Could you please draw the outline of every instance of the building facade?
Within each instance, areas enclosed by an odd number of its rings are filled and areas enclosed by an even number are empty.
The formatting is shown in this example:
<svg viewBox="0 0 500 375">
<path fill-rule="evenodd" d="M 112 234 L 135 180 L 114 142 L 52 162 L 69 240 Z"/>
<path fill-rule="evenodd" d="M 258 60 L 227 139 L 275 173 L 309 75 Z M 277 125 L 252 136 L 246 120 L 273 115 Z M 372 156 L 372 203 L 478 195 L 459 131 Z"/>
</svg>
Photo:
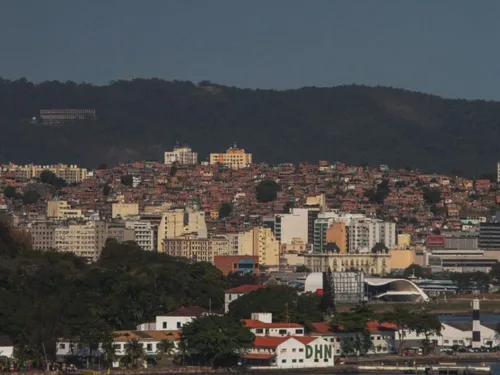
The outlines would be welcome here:
<svg viewBox="0 0 500 375">
<path fill-rule="evenodd" d="M 187 235 L 176 238 L 164 240 L 164 251 L 167 255 L 186 258 L 194 262 L 209 262 L 213 264 L 216 256 L 225 256 L 229 255 L 229 244 L 227 238 L 223 237 L 199 238 L 192 235 Z"/>
<path fill-rule="evenodd" d="M 244 149 L 240 148 L 235 144 L 227 150 L 226 153 L 214 153 L 210 154 L 210 164 L 213 165 L 218 164 L 234 169 L 240 169 L 249 167 L 252 163 L 252 154 L 246 153 Z"/>
<path fill-rule="evenodd" d="M 189 146 L 175 146 L 173 151 L 168 151 L 164 153 L 164 165 L 171 165 L 175 163 L 182 165 L 191 165 L 198 164 L 198 154 L 192 150 Z"/>
<path fill-rule="evenodd" d="M 64 180 L 68 183 L 77 183 L 87 179 L 88 174 L 87 169 L 79 167 L 75 165 L 58 164 L 54 165 L 36 165 L 32 164 L 24 165 L 9 164 L 0 166 L 0 174 L 12 173 L 15 177 L 30 179 L 39 178 L 43 171 L 47 170 L 53 173 L 58 177 Z"/>
</svg>

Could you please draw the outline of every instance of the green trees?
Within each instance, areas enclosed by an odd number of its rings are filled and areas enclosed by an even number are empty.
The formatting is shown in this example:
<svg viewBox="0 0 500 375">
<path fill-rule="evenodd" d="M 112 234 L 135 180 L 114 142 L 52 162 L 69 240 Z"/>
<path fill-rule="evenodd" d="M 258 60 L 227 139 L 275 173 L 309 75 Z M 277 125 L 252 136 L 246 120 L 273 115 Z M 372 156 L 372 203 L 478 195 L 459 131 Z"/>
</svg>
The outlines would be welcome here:
<svg viewBox="0 0 500 375">
<path fill-rule="evenodd" d="M 363 304 L 357 306 L 352 310 L 348 312 L 337 313 L 332 319 L 330 323 L 331 327 L 336 330 L 340 330 L 354 335 L 354 340 L 344 340 L 342 343 L 342 351 L 346 354 L 366 354 L 373 346 L 368 328 L 368 322 L 374 319 L 375 315 L 372 309 Z"/>
<path fill-rule="evenodd" d="M 49 170 L 45 170 L 41 172 L 40 179 L 41 182 L 50 185 L 54 186 L 57 189 L 59 189 L 65 186 L 66 186 L 66 182 L 64 179 L 57 177 L 54 173 Z"/>
<path fill-rule="evenodd" d="M 418 278 L 424 278 L 426 277 L 426 273 L 424 268 L 418 265 L 414 264 L 412 264 L 404 270 L 403 277 L 406 278 L 414 276 Z"/>
<path fill-rule="evenodd" d="M 12 186 L 8 186 L 4 189 L 3 193 L 6 198 L 13 199 L 18 199 L 21 197 L 19 193 L 17 193 L 17 189 Z"/>
<path fill-rule="evenodd" d="M 133 176 L 129 174 L 128 174 L 121 177 L 121 183 L 126 186 L 131 187 L 133 184 Z"/>
<path fill-rule="evenodd" d="M 222 219 L 226 218 L 226 217 L 230 216 L 233 210 L 233 206 L 232 203 L 227 202 L 223 202 L 225 203 L 222 203 L 219 209 L 219 218 Z"/>
<path fill-rule="evenodd" d="M 323 272 L 323 294 L 321 298 L 320 307 L 321 311 L 329 318 L 334 313 L 336 309 L 335 302 L 335 292 L 332 287 L 333 286 L 332 273 L 330 267 L 327 272 Z"/>
<path fill-rule="evenodd" d="M 103 194 L 104 196 L 108 196 L 111 191 L 111 187 L 107 184 L 105 186 L 104 184 L 103 190 Z"/>
<path fill-rule="evenodd" d="M 212 367 L 235 365 L 240 357 L 252 346 L 255 336 L 247 329 L 243 325 L 239 320 L 226 316 L 209 315 L 194 320 L 184 326 L 182 331 L 181 346 L 190 356 L 198 356 L 201 362 Z"/>
<path fill-rule="evenodd" d="M 126 365 L 133 368 L 137 369 L 146 359 L 146 353 L 141 342 L 137 339 L 129 339 L 125 346 L 125 354 L 121 361 Z"/>
<path fill-rule="evenodd" d="M 285 286 L 274 286 L 247 293 L 230 304 L 229 309 L 229 315 L 235 318 L 242 319 L 249 319 L 252 312 L 267 312 L 272 313 L 274 321 L 285 321 L 303 323 L 318 321 L 323 321 L 323 315 L 319 309 L 320 299 L 318 295 L 310 293 L 298 294 L 297 289 Z"/>
<path fill-rule="evenodd" d="M 256 197 L 257 201 L 261 203 L 265 203 L 273 201 L 277 199 L 277 192 L 281 191 L 281 187 L 275 181 L 271 180 L 262 180 L 256 187 Z"/>
<path fill-rule="evenodd" d="M 23 203 L 25 205 L 34 204 L 38 202 L 38 201 L 41 197 L 39 193 L 37 191 L 33 190 L 29 190 L 24 193 L 22 197 Z"/>
<path fill-rule="evenodd" d="M 88 265 L 82 260 L 69 253 L 46 252 L 34 251 L 15 242 L 9 234 L 9 229 L 0 223 L 0 302 L 0 326 L 3 332 L 14 340 L 20 361 L 29 360 L 42 364 L 45 356 L 43 349 L 45 347 L 49 359 L 55 359 L 55 343 L 61 337 L 78 338 L 78 342 L 93 348 L 93 355 L 97 355 L 97 343 L 104 343 L 104 352 L 108 365 L 114 360 L 111 350 L 113 330 L 134 329 L 138 324 L 154 320 L 156 315 L 163 314 L 185 305 L 197 305 L 219 311 L 223 306 L 223 291 L 226 285 L 221 272 L 211 264 L 205 263 L 190 264 L 184 260 L 142 250 L 134 243 L 120 243 L 108 241 L 97 264 Z"/>
<path fill-rule="evenodd" d="M 500 281 L 500 262 L 497 262 L 493 264 L 489 273 L 489 276 L 493 279 L 497 281 L 497 282 Z"/>
<path fill-rule="evenodd" d="M 418 335 L 424 335 L 423 345 L 424 349 L 424 354 L 429 353 L 432 348 L 432 344 L 428 338 L 432 335 L 441 335 L 442 326 L 437 314 L 432 314 L 429 310 L 424 308 L 420 311 L 413 313 L 413 323 L 409 325 L 415 330 Z"/>
<path fill-rule="evenodd" d="M 157 345 L 157 352 L 156 350 L 157 355 L 157 359 L 160 360 L 170 357 L 173 353 L 175 349 L 175 345 L 174 342 L 166 339 L 160 341 Z"/>
</svg>

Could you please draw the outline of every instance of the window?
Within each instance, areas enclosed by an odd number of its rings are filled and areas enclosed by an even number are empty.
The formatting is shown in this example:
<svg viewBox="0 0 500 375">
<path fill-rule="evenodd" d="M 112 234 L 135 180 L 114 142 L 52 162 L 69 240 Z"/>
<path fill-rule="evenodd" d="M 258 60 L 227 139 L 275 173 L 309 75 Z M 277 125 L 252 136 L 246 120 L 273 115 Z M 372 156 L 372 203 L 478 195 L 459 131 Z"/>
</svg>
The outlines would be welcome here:
<svg viewBox="0 0 500 375">
<path fill-rule="evenodd" d="M 296 359 L 292 359 L 292 363 L 296 363 L 298 361 Z"/>
<path fill-rule="evenodd" d="M 149 352 L 153 350 L 152 345 L 153 344 L 148 343 L 147 345 L 147 349 L 145 349 Z"/>
<path fill-rule="evenodd" d="M 303 348 L 299 348 L 299 352 L 303 352 L 305 350 Z"/>
<path fill-rule="evenodd" d="M 163 329 L 167 329 L 167 322 L 163 322 L 163 326 L 162 324 Z"/>
<path fill-rule="evenodd" d="M 302 363 L 303 361 L 303 359 L 299 359 L 299 363 Z"/>
<path fill-rule="evenodd" d="M 444 343 L 447 344 L 449 343 L 449 340 L 444 340 Z"/>
<path fill-rule="evenodd" d="M 66 347 L 64 343 L 63 343 L 59 345 L 59 349 L 65 349 L 65 347 Z"/>
<path fill-rule="evenodd" d="M 281 351 L 283 353 L 287 352 L 287 349 L 286 348 L 282 348 Z"/>
<path fill-rule="evenodd" d="M 177 322 L 177 328 L 181 328 L 181 322 Z"/>
<path fill-rule="evenodd" d="M 281 335 L 286 335 L 287 331 L 286 329 L 281 329 L 277 332 Z"/>
<path fill-rule="evenodd" d="M 326 358 L 325 357 L 324 362 L 328 362 L 328 359 Z"/>
<path fill-rule="evenodd" d="M 296 348 L 294 348 L 293 347 L 292 352 L 296 352 Z"/>
<path fill-rule="evenodd" d="M 303 330 L 301 329 L 296 329 L 295 333 L 298 334 L 303 334 Z"/>
<path fill-rule="evenodd" d="M 262 334 L 263 333 L 263 329 L 256 329 L 256 333 L 258 334 Z"/>
<path fill-rule="evenodd" d="M 122 346 L 121 344 L 115 344 L 114 346 L 116 350 L 121 350 Z"/>
<path fill-rule="evenodd" d="M 315 359 L 314 362 L 319 362 L 319 359 Z"/>
<path fill-rule="evenodd" d="M 286 359 L 284 359 L 283 358 L 282 363 L 286 363 Z"/>
</svg>

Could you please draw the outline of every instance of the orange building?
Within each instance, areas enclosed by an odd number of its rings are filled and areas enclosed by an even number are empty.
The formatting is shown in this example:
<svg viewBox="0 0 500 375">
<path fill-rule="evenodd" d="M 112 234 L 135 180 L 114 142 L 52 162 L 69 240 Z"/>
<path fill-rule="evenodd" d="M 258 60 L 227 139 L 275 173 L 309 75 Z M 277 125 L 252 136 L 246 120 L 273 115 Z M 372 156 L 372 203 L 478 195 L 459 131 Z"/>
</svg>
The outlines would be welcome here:
<svg viewBox="0 0 500 375">
<path fill-rule="evenodd" d="M 214 153 L 210 154 L 210 165 L 220 164 L 228 167 L 234 169 L 239 169 L 249 167 L 252 163 L 252 154 L 246 153 L 244 149 L 237 147 L 236 143 L 225 152 L 227 153 Z"/>
<path fill-rule="evenodd" d="M 258 275 L 260 274 L 258 256 L 214 256 L 214 264 L 225 276 L 231 273 L 246 273 Z"/>
<path fill-rule="evenodd" d="M 345 223 L 341 222 L 334 222 L 326 231 L 326 243 L 336 243 L 339 249 L 341 254 L 345 254 L 347 251 L 347 228 Z"/>
</svg>

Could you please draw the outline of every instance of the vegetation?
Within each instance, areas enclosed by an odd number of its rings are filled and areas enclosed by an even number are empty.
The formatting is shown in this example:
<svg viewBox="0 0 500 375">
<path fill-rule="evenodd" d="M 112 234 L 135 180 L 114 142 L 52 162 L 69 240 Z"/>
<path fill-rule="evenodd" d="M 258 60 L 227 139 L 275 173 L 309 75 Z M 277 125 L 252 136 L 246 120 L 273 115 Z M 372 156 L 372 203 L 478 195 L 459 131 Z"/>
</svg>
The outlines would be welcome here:
<svg viewBox="0 0 500 375">
<path fill-rule="evenodd" d="M 213 367 L 236 365 L 240 357 L 252 346 L 255 336 L 248 329 L 243 326 L 242 322 L 231 317 L 225 316 L 208 315 L 194 320 L 183 326 L 182 338 L 180 346 L 193 361 L 193 357 L 201 363 Z"/>
<path fill-rule="evenodd" d="M 214 311 L 221 310 L 223 305 L 223 294 L 226 284 L 220 271 L 208 263 L 189 263 L 183 259 L 170 257 L 163 254 L 143 251 L 133 242 L 120 244 L 115 241 L 108 241 L 98 262 L 89 266 L 82 260 L 69 253 L 46 252 L 34 251 L 24 245 L 15 242 L 4 225 L 0 224 L 0 320 L 3 333 L 8 335 L 14 340 L 17 356 L 21 363 L 29 359 L 40 367 L 45 357 L 44 347 L 50 360 L 55 359 L 55 342 L 60 337 L 78 337 L 79 341 L 93 349 L 97 348 L 97 343 L 102 342 L 109 346 L 112 340 L 111 332 L 115 330 L 134 329 L 138 324 L 154 320 L 156 315 L 166 313 L 182 306 L 197 305 L 207 308 L 211 305 Z M 105 361 L 112 362 L 111 352 L 107 352 Z M 134 354 L 129 365 L 136 363 Z"/>
<path fill-rule="evenodd" d="M 298 294 L 297 289 L 285 286 L 276 286 L 265 288 L 245 294 L 233 302 L 229 306 L 229 315 L 235 318 L 242 319 L 249 319 L 251 312 L 268 312 L 273 314 L 273 320 L 284 322 L 294 322 L 304 324 L 311 322 L 323 321 L 323 315 L 319 308 L 321 299 L 318 295 L 311 293 Z"/>
<path fill-rule="evenodd" d="M 121 183 L 126 186 L 130 186 L 129 187 L 133 185 L 133 176 L 129 174 L 128 174 L 121 177 Z"/>
<path fill-rule="evenodd" d="M 43 170 L 40 176 L 40 181 L 43 183 L 54 186 L 57 189 L 59 189 L 65 186 L 66 186 L 66 182 L 64 179 L 57 177 L 54 173 L 49 170 Z"/>
<path fill-rule="evenodd" d="M 37 191 L 33 190 L 29 190 L 24 193 L 22 197 L 23 203 L 25 205 L 34 204 L 38 202 L 41 197 L 40 195 Z"/>
<path fill-rule="evenodd" d="M 13 199 L 18 199 L 22 197 L 17 191 L 15 187 L 11 186 L 7 186 L 4 190 L 3 193 L 6 198 Z"/>
<path fill-rule="evenodd" d="M 121 361 L 121 362 L 127 366 L 135 369 L 139 368 L 143 361 L 147 359 L 146 353 L 142 344 L 139 340 L 134 338 L 129 340 L 125 345 L 125 354 Z"/>
<path fill-rule="evenodd" d="M 161 159 L 162 152 L 172 147 L 178 139 L 185 139 L 201 155 L 207 155 L 215 150 L 224 150 L 237 139 L 259 160 L 271 163 L 328 160 L 340 160 L 351 163 L 369 160 L 371 165 L 385 164 L 401 168 L 409 165 L 422 170 L 449 171 L 458 167 L 470 175 L 488 172 L 477 168 L 495 164 L 498 156 L 495 141 L 500 135 L 497 119 L 500 113 L 500 104 L 496 102 L 455 100 L 443 99 L 436 96 L 385 87 L 343 86 L 328 88 L 307 87 L 287 91 L 242 89 L 211 84 L 215 89 L 185 81 L 169 82 L 157 79 L 120 80 L 101 87 L 83 83 L 49 81 L 35 84 L 24 79 L 13 80 L 0 79 L 0 132 L 4 138 L 14 140 L 3 144 L 0 162 L 14 161 L 24 163 L 34 160 L 43 164 L 66 161 L 92 167 L 104 162 L 109 165 L 129 160 Z M 53 127 L 30 123 L 42 108 L 96 108 L 97 119 Z"/>
<path fill-rule="evenodd" d="M 258 202 L 265 203 L 273 201 L 277 199 L 277 192 L 281 191 L 281 187 L 273 180 L 262 180 L 256 187 L 256 198 Z"/>
<path fill-rule="evenodd" d="M 157 359 L 160 360 L 167 358 L 173 355 L 175 347 L 175 346 L 174 342 L 166 339 L 160 341 L 157 345 Z"/>
<path fill-rule="evenodd" d="M 373 344 L 368 329 L 368 322 L 375 319 L 375 314 L 367 305 L 360 305 L 348 312 L 337 313 L 331 320 L 330 324 L 333 329 L 354 334 L 356 339 L 352 340 L 344 340 L 342 343 L 342 350 L 345 355 L 353 354 L 366 354 L 371 349 Z"/>
<path fill-rule="evenodd" d="M 231 203 L 226 202 L 222 203 L 219 209 L 219 218 L 222 219 L 223 219 L 230 216 L 233 210 L 233 206 L 232 203 Z"/>
</svg>

